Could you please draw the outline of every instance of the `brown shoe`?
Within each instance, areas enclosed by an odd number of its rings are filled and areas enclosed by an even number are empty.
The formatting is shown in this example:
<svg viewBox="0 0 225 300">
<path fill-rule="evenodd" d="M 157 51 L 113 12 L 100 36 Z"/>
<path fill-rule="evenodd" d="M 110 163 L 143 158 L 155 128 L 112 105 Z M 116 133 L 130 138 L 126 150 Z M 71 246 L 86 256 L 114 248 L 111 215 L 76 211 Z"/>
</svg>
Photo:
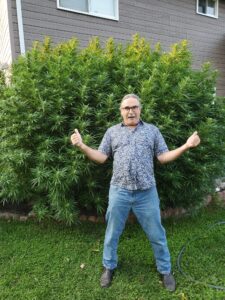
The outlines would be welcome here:
<svg viewBox="0 0 225 300">
<path fill-rule="evenodd" d="M 101 277 L 100 282 L 100 284 L 102 288 L 106 288 L 109 287 L 112 281 L 113 274 L 113 270 L 111 270 L 106 268 L 105 267 Z"/>
<path fill-rule="evenodd" d="M 171 273 L 169 274 L 163 274 L 162 277 L 163 284 L 166 289 L 172 292 L 175 291 L 176 287 L 176 283 L 173 275 Z"/>
</svg>

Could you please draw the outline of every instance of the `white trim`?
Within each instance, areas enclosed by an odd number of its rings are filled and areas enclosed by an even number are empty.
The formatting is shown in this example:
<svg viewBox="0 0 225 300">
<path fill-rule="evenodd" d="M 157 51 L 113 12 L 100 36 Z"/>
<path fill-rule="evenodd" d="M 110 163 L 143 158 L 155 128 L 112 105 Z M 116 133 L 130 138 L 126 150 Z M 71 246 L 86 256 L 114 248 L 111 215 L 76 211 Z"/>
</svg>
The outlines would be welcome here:
<svg viewBox="0 0 225 300">
<path fill-rule="evenodd" d="M 57 9 L 63 10 L 65 11 L 69 11 L 81 14 L 92 16 L 108 19 L 118 21 L 119 19 L 119 0 L 115 0 L 115 9 L 116 15 L 117 16 L 113 17 L 107 15 L 101 14 L 97 14 L 90 12 L 85 12 L 81 11 L 68 8 L 67 8 L 60 6 L 59 1 L 60 0 L 57 0 Z M 89 0 L 88 1 L 89 3 Z"/>
<path fill-rule="evenodd" d="M 22 55 L 24 55 L 26 51 L 25 48 L 25 44 L 24 33 L 23 24 L 22 13 L 21 0 L 16 0 L 17 17 L 18 21 L 19 40 L 20 44 L 20 51 Z"/>
<path fill-rule="evenodd" d="M 197 0 L 196 3 L 196 12 L 197 14 L 213 18 L 216 18 L 217 20 L 218 16 L 219 4 L 219 0 L 215 0 L 215 15 L 207 14 L 206 12 L 206 14 L 198 12 L 199 2 L 199 0 Z"/>
</svg>

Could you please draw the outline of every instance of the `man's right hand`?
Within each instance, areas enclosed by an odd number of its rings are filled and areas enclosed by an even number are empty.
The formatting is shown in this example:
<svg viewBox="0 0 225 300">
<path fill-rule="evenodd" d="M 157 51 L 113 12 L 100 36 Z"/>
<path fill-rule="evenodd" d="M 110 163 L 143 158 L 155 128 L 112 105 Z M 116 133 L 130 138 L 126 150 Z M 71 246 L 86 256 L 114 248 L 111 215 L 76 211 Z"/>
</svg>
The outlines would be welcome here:
<svg viewBox="0 0 225 300">
<path fill-rule="evenodd" d="M 97 163 L 101 163 L 100 164 L 104 163 L 107 159 L 109 157 L 103 153 L 97 150 L 93 149 L 86 145 L 82 142 L 82 138 L 78 130 L 76 128 L 71 136 L 71 141 L 73 146 L 79 147 L 80 150 L 91 160 Z"/>
<path fill-rule="evenodd" d="M 71 135 L 71 139 L 72 145 L 79 147 L 81 147 L 83 143 L 82 140 L 82 138 L 78 130 L 76 129 L 75 129 L 73 134 Z"/>
</svg>

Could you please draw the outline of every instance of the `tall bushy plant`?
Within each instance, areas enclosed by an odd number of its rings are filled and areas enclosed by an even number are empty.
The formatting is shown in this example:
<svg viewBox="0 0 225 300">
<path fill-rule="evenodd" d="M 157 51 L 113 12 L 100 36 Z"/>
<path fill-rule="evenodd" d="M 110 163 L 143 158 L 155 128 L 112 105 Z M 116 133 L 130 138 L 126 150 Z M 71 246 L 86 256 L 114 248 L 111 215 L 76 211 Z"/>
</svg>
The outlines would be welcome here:
<svg viewBox="0 0 225 300">
<path fill-rule="evenodd" d="M 3 94 L 3 92 L 6 86 L 5 79 L 5 75 L 3 71 L 1 69 L 0 72 L 0 98 Z"/>
<path fill-rule="evenodd" d="M 156 165 L 157 180 L 163 206 L 186 206 L 198 203 L 212 189 L 214 178 L 219 176 L 223 170 L 225 153 L 224 140 L 225 118 L 224 99 L 214 97 L 215 74 L 207 64 L 199 71 L 191 70 L 191 56 L 185 41 L 173 47 L 169 53 L 163 53 L 159 44 L 153 50 L 144 39 L 134 36 L 133 41 L 124 47 L 110 38 L 104 48 L 96 37 L 85 49 L 79 51 L 77 39 L 52 47 L 48 37 L 43 44 L 36 43 L 32 50 L 28 51 L 25 57 L 20 57 L 12 66 L 12 83 L 3 93 L 0 106 L 0 124 L 3 129 L 0 147 L 0 164 L 2 171 L 0 177 L 1 197 L 9 201 L 33 201 L 35 210 L 40 218 L 50 215 L 59 220 L 65 220 L 71 224 L 76 218 L 77 208 L 94 209 L 99 213 L 103 212 L 106 206 L 108 185 L 111 174 L 111 161 L 102 166 L 97 166 L 84 157 L 85 156 L 70 144 L 70 136 L 74 128 L 78 128 L 87 144 L 97 148 L 106 129 L 120 121 L 119 104 L 124 94 L 137 93 L 142 98 L 143 108 L 143 120 L 156 124 L 161 130 L 168 144 L 171 149 L 181 145 L 194 130 L 198 130 L 202 139 L 201 147 L 189 152 L 172 164 L 165 166 Z"/>
</svg>

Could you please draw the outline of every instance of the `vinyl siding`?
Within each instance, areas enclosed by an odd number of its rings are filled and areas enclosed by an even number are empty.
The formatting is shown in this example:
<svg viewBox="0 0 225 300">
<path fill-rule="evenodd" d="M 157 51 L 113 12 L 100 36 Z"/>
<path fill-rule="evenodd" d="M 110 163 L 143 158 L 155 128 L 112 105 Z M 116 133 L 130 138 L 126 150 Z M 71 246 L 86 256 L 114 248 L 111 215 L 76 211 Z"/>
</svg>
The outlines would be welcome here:
<svg viewBox="0 0 225 300">
<path fill-rule="evenodd" d="M 220 74 L 218 80 L 217 91 L 219 95 L 225 95 L 225 0 L 220 0 L 219 5 L 219 18 L 217 19 L 196 14 L 196 0 L 187 0 L 119 0 L 119 21 L 105 19 L 57 9 L 56 4 L 56 0 L 22 0 L 23 19 L 26 49 L 30 48 L 34 40 L 42 41 L 46 35 L 51 36 L 54 43 L 58 43 L 66 40 L 72 37 L 78 37 L 81 47 L 85 47 L 92 36 L 100 36 L 102 43 L 111 36 L 115 38 L 118 42 L 124 43 L 130 40 L 132 35 L 138 32 L 142 36 L 146 37 L 153 45 L 159 41 L 165 51 L 169 50 L 171 44 L 178 42 L 184 39 L 188 39 L 193 56 L 193 68 L 199 68 L 205 61 L 211 61 L 214 67 L 218 69 Z M 10 0 L 12 1 L 16 51 L 19 53 L 19 44 L 15 4 L 15 0 Z"/>
</svg>

